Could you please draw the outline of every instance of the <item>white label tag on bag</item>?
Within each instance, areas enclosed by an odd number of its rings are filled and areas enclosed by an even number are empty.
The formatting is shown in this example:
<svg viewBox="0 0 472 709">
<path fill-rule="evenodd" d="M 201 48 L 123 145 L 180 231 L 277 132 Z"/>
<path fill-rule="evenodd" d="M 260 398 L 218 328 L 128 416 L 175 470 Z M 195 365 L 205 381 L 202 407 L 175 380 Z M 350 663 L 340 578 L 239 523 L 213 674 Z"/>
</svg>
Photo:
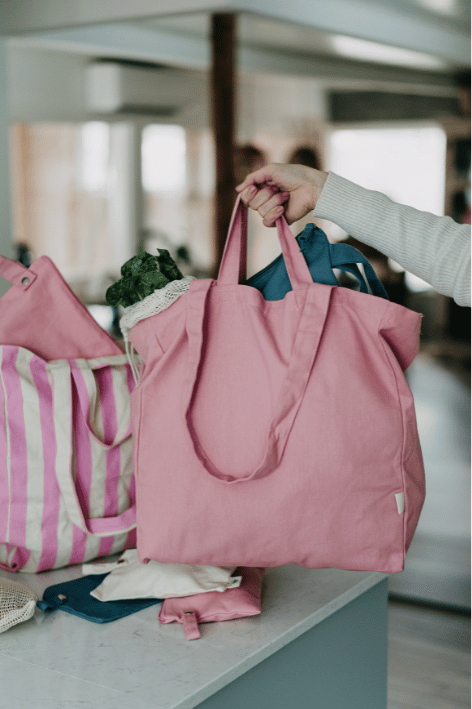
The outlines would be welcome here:
<svg viewBox="0 0 472 709">
<path fill-rule="evenodd" d="M 403 492 L 399 493 L 396 493 L 395 496 L 397 505 L 398 513 L 401 514 L 405 511 L 405 496 Z"/>
</svg>

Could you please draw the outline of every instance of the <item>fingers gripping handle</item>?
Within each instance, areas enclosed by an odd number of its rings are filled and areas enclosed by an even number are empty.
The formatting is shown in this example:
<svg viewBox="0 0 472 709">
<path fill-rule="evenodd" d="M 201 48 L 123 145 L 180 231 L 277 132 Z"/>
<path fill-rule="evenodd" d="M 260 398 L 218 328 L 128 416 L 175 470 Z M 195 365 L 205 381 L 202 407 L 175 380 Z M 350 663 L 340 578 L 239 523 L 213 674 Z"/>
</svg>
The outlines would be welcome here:
<svg viewBox="0 0 472 709">
<path fill-rule="evenodd" d="M 239 196 L 234 207 L 225 248 L 220 267 L 217 281 L 217 285 L 235 285 L 246 280 L 247 228 L 247 222 L 248 208 L 244 205 Z M 283 215 L 276 223 L 279 241 L 281 246 L 287 270 L 293 290 L 313 284 L 313 280 L 305 260 L 295 239 Z"/>
</svg>

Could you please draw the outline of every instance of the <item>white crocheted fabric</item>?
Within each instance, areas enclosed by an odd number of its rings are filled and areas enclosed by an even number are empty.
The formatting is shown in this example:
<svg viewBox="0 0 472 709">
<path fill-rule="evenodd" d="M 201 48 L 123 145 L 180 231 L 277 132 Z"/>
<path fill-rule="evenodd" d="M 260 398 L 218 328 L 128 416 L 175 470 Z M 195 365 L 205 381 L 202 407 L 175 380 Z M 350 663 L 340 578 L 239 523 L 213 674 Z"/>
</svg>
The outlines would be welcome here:
<svg viewBox="0 0 472 709">
<path fill-rule="evenodd" d="M 150 295 L 125 309 L 124 315 L 120 318 L 120 327 L 125 341 L 129 340 L 129 334 L 133 326 L 137 324 L 140 320 L 150 317 L 166 309 L 183 293 L 188 291 L 190 283 L 194 278 L 190 275 L 182 279 L 172 281 L 162 288 L 157 290 Z"/>
<path fill-rule="evenodd" d="M 27 620 L 34 615 L 37 598 L 33 591 L 26 585 L 4 578 L 0 578 L 0 633 L 4 632 L 17 624 Z"/>
<path fill-rule="evenodd" d="M 125 309 L 124 315 L 120 318 L 120 327 L 125 343 L 126 353 L 131 366 L 136 383 L 140 381 L 135 357 L 130 346 L 129 337 L 130 331 L 139 321 L 152 316 L 168 308 L 177 298 L 188 290 L 191 282 L 195 278 L 192 276 L 187 276 L 182 279 L 172 281 L 162 288 L 155 291 L 150 295 Z"/>
</svg>

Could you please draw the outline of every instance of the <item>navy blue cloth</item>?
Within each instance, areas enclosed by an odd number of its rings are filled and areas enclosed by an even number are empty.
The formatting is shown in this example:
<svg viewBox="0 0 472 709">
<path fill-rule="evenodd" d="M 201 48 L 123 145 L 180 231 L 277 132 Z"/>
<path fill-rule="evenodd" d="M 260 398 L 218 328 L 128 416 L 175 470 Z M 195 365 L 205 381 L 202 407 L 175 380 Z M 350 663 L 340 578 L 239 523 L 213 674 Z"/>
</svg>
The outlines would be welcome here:
<svg viewBox="0 0 472 709">
<path fill-rule="evenodd" d="M 325 233 L 310 222 L 296 238 L 313 278 L 314 282 L 330 285 L 339 285 L 333 271 L 336 268 L 351 273 L 358 281 L 360 291 L 366 293 L 370 290 L 373 295 L 388 299 L 388 295 L 367 259 L 355 248 L 347 244 L 330 244 Z M 256 288 L 261 292 L 266 300 L 281 300 L 292 289 L 282 254 L 267 266 L 249 279 L 245 284 Z M 367 284 L 358 266 L 360 262 L 363 266 Z"/>
<path fill-rule="evenodd" d="M 164 599 L 141 599 L 121 601 L 112 601 L 102 602 L 90 595 L 91 591 L 96 589 L 108 574 L 86 576 L 70 581 L 48 587 L 43 594 L 43 599 L 37 602 L 37 607 L 46 612 L 60 609 L 96 623 L 103 623 L 112 621 L 126 616 L 158 603 Z"/>
</svg>

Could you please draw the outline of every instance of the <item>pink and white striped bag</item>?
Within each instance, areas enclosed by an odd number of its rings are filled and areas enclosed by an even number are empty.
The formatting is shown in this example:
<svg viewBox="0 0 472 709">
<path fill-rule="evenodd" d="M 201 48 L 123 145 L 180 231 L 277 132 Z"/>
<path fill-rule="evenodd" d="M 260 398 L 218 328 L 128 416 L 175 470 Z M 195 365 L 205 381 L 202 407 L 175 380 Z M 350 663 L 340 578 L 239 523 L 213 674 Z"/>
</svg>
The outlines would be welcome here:
<svg viewBox="0 0 472 709">
<path fill-rule="evenodd" d="M 0 299 L 0 567 L 13 571 L 36 572 L 78 563 L 136 546 L 135 527 L 134 479 L 132 473 L 129 399 L 134 382 L 127 358 L 108 334 L 100 328 L 70 289 L 50 260 L 45 257 L 36 260 L 29 269 L 0 256 L 0 273 L 15 285 Z"/>
</svg>

